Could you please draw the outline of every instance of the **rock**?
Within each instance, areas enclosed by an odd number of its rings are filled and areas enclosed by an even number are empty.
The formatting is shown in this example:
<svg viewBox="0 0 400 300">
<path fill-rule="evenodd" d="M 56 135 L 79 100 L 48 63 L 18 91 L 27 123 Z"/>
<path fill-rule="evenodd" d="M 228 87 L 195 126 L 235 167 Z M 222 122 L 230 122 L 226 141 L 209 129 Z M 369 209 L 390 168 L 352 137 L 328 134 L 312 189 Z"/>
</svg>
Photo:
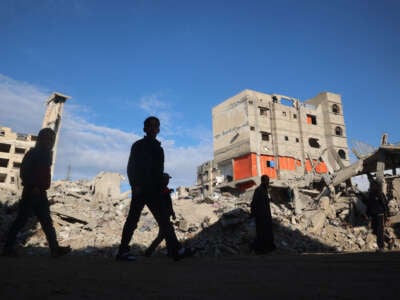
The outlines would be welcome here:
<svg viewBox="0 0 400 300">
<path fill-rule="evenodd" d="M 322 211 L 318 211 L 311 217 L 310 222 L 309 232 L 315 233 L 319 233 L 323 227 L 326 219 L 326 216 L 324 212 Z"/>
<path fill-rule="evenodd" d="M 183 219 L 179 221 L 179 225 L 178 226 L 179 230 L 183 231 L 184 232 L 188 231 L 189 227 L 189 226 L 188 222 L 184 219 Z"/>
<path fill-rule="evenodd" d="M 223 214 L 221 220 L 221 224 L 223 228 L 230 226 L 243 223 L 248 217 L 248 215 L 243 209 L 239 208 L 238 208 Z"/>
<path fill-rule="evenodd" d="M 398 214 L 399 212 L 399 207 L 398 203 L 395 199 L 391 199 L 388 203 L 387 206 L 388 204 L 388 210 L 389 216 L 394 216 Z"/>
<path fill-rule="evenodd" d="M 320 199 L 319 203 L 319 207 L 324 210 L 328 210 L 330 207 L 330 198 L 327 196 L 322 196 Z"/>
</svg>

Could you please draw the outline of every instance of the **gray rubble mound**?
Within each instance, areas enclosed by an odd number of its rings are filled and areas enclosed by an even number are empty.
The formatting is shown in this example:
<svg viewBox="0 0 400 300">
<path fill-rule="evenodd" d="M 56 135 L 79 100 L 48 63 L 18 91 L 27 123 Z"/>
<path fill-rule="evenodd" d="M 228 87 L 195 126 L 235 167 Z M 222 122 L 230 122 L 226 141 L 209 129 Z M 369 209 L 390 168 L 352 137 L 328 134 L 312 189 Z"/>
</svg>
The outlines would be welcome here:
<svg viewBox="0 0 400 300">
<path fill-rule="evenodd" d="M 130 205 L 130 192 L 120 194 L 119 190 L 96 190 L 97 181 L 78 180 L 80 181 L 55 181 L 48 193 L 54 225 L 61 245 L 71 245 L 74 255 L 98 255 L 110 257 L 115 255 L 120 239 L 122 230 Z M 376 239 L 366 221 L 354 226 L 350 226 L 349 219 L 352 213 L 349 203 L 358 203 L 354 197 L 338 197 L 333 200 L 326 196 L 316 201 L 309 193 L 298 191 L 297 200 L 301 202 L 301 210 L 297 202 L 297 210 L 292 204 L 274 200 L 271 206 L 274 223 L 274 239 L 279 252 L 307 253 L 316 252 L 372 251 L 377 248 Z M 249 246 L 255 236 L 255 224 L 249 213 L 253 189 L 237 197 L 228 193 L 219 194 L 212 198 L 201 198 L 174 200 L 173 204 L 177 219 L 173 222 L 178 239 L 185 244 L 196 249 L 196 255 L 219 257 L 230 255 L 247 255 L 252 254 Z M 146 207 L 143 212 L 132 242 L 133 252 L 140 255 L 158 234 L 158 225 Z M 19 196 L 6 190 L 1 190 L 0 203 L 0 247 L 4 242 L 5 235 L 16 214 Z M 18 236 L 21 246 L 33 253 L 47 253 L 47 243 L 43 232 L 38 223 L 30 222 Z M 396 226 L 390 226 L 386 229 L 393 238 L 392 248 L 399 248 L 400 243 L 395 234 Z M 155 255 L 165 255 L 165 243 L 163 242 Z M 399 217 L 395 212 L 393 218 Z"/>
</svg>

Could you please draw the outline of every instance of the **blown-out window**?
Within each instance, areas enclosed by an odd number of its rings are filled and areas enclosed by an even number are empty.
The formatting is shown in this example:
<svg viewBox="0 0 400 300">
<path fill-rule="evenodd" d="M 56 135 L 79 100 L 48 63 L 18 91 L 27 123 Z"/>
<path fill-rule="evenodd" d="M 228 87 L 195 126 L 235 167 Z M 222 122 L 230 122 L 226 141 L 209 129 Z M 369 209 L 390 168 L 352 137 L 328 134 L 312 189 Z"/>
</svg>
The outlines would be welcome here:
<svg viewBox="0 0 400 300">
<path fill-rule="evenodd" d="M 261 132 L 261 139 L 264 141 L 269 141 L 270 139 L 270 133 L 266 132 Z"/>
<path fill-rule="evenodd" d="M 343 134 L 343 131 L 341 127 L 337 126 L 335 129 L 335 135 L 340 136 L 344 135 Z"/>
<path fill-rule="evenodd" d="M 338 149 L 338 154 L 341 159 L 346 159 L 346 152 L 344 150 L 340 149 L 339 151 Z"/>
<path fill-rule="evenodd" d="M 266 116 L 268 115 L 268 111 L 269 109 L 264 107 L 260 107 L 259 109 L 261 117 L 262 116 Z"/>
<path fill-rule="evenodd" d="M 317 125 L 317 119 L 315 115 L 307 114 L 307 124 Z"/>
<path fill-rule="evenodd" d="M 339 114 L 340 113 L 340 109 L 339 106 L 340 105 L 334 104 L 332 106 L 332 112 L 336 114 Z"/>
<path fill-rule="evenodd" d="M 310 147 L 315 148 L 320 148 L 320 144 L 318 143 L 318 139 L 314 138 L 309 138 L 309 143 Z"/>
</svg>

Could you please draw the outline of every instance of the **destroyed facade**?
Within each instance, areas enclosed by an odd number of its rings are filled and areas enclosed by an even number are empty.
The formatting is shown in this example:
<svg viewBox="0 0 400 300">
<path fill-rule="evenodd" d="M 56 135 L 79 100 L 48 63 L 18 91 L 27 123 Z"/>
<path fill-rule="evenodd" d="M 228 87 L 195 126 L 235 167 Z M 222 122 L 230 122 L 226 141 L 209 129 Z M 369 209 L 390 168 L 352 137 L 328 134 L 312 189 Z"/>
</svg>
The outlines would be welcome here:
<svg viewBox="0 0 400 300">
<path fill-rule="evenodd" d="M 212 111 L 214 158 L 213 164 L 226 181 L 235 181 L 237 187 L 244 189 L 257 183 L 260 176 L 265 174 L 273 179 L 285 181 L 311 173 L 320 174 L 331 173 L 349 164 L 349 154 L 341 96 L 330 92 L 323 92 L 311 99 L 301 102 L 296 98 L 275 94 L 267 94 L 251 90 L 245 90 L 214 107 Z M 209 171 L 199 167 L 198 172 L 198 184 L 200 184 Z M 215 186 L 217 178 L 209 176 L 207 186 Z"/>
<path fill-rule="evenodd" d="M 37 136 L 30 134 L 14 133 L 9 127 L 0 127 L 0 187 L 16 190 L 20 190 L 19 172 L 23 157 L 28 150 L 36 144 Z M 61 122 L 63 109 L 63 105 L 69 97 L 58 93 L 53 93 L 48 99 L 46 103 L 46 110 L 42 124 L 42 128 L 50 128 L 54 130 L 56 134 L 56 141 L 53 150 L 53 163 L 52 167 L 53 169 L 56 155 L 57 144 Z"/>
<path fill-rule="evenodd" d="M 20 185 L 19 180 L 19 171 L 23 158 L 25 154 L 30 148 L 34 146 L 37 136 L 28 134 L 16 133 L 11 130 L 11 128 L 5 127 L 0 127 L 0 187 L 8 188 L 12 190 L 16 190 Z"/>
</svg>

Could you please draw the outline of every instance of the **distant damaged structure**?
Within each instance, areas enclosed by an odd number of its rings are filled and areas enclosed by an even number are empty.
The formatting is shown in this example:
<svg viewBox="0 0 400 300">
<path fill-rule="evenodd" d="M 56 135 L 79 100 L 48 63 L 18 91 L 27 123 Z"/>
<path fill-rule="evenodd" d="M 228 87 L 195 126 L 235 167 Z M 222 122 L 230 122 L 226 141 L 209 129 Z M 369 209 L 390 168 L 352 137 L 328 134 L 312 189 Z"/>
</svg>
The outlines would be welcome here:
<svg viewBox="0 0 400 300">
<path fill-rule="evenodd" d="M 278 185 L 299 178 L 309 178 L 320 182 L 323 174 L 332 173 L 349 165 L 349 154 L 341 96 L 330 92 L 323 92 L 311 99 L 301 102 L 296 98 L 275 94 L 267 94 L 251 90 L 245 90 L 214 107 L 212 111 L 214 155 L 211 169 L 219 169 L 212 172 L 222 176 L 228 185 L 243 190 L 258 183 L 259 177 L 264 174 L 268 175 Z M 199 179 L 205 179 L 210 172 L 208 168 L 198 167 L 198 184 L 202 184 Z M 206 186 L 215 186 L 215 177 L 211 177 Z"/>
<path fill-rule="evenodd" d="M 30 148 L 34 146 L 38 136 L 28 134 L 16 133 L 11 130 L 11 128 L 5 127 L 0 127 L 0 187 L 4 187 L 9 188 L 13 190 L 17 190 L 20 185 L 19 178 L 19 171 L 23 158 L 25 154 Z"/>
<path fill-rule="evenodd" d="M 13 132 L 11 128 L 0 126 L 0 187 L 16 190 L 20 189 L 19 172 L 23 157 L 28 150 L 35 145 L 37 139 L 37 135 L 18 133 Z M 56 142 L 53 151 L 53 169 L 56 155 L 57 144 L 61 122 L 64 102 L 71 97 L 57 93 L 53 93 L 46 102 L 46 110 L 42 124 L 42 128 L 50 128 L 54 130 L 56 134 Z"/>
<path fill-rule="evenodd" d="M 375 180 L 380 183 L 381 191 L 389 198 L 391 198 L 393 189 L 393 182 L 397 182 L 400 178 L 400 174 L 398 174 L 398 168 L 400 168 L 400 143 L 390 144 L 388 141 L 388 135 L 384 134 L 381 139 L 381 145 L 376 149 L 374 149 L 368 153 L 360 153 L 357 149 L 353 149 L 354 154 L 357 156 L 358 160 L 350 165 L 335 172 L 324 178 L 326 186 L 322 193 L 323 194 L 329 193 L 328 190 L 332 190 L 339 185 L 358 175 L 368 175 L 370 181 Z M 400 200 L 396 196 L 396 200 Z"/>
</svg>

